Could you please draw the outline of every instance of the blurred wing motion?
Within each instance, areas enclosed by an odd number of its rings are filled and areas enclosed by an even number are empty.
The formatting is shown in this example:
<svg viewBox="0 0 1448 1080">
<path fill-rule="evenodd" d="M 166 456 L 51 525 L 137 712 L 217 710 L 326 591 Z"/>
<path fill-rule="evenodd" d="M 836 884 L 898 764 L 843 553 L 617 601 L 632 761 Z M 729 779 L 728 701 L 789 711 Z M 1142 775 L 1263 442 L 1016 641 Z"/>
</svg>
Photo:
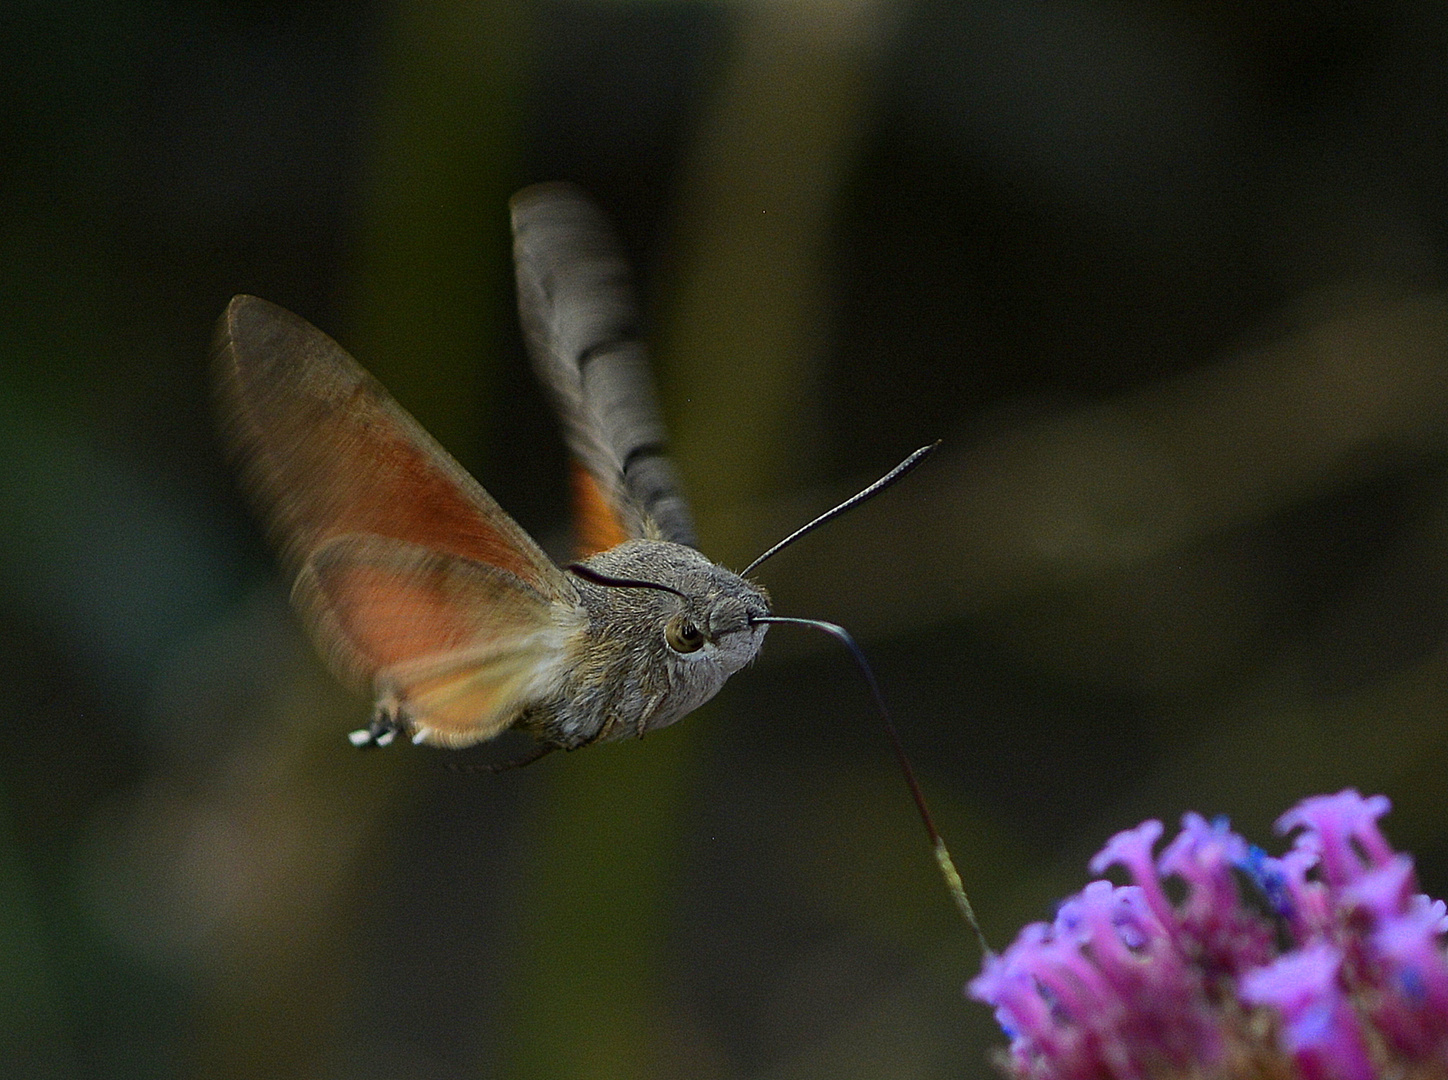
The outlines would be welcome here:
<svg viewBox="0 0 1448 1080">
<path fill-rule="evenodd" d="M 223 416 L 253 495 L 296 582 L 292 597 L 337 675 L 359 689 L 370 684 L 387 721 L 407 721 L 424 740 L 461 746 L 490 737 L 514 721 L 521 707 L 562 679 L 569 633 L 582 615 L 573 583 L 471 477 L 337 343 L 296 315 L 252 296 L 233 298 L 218 328 L 214 360 Z"/>
<path fill-rule="evenodd" d="M 628 265 L 610 223 L 586 194 L 571 184 L 555 183 L 529 187 L 511 199 L 516 277 L 521 322 L 536 374 L 551 394 L 575 460 L 575 496 L 585 554 L 608 548 L 628 538 L 660 539 L 697 547 L 694 527 L 671 462 L 665 455 L 665 437 L 640 326 Z"/>
</svg>

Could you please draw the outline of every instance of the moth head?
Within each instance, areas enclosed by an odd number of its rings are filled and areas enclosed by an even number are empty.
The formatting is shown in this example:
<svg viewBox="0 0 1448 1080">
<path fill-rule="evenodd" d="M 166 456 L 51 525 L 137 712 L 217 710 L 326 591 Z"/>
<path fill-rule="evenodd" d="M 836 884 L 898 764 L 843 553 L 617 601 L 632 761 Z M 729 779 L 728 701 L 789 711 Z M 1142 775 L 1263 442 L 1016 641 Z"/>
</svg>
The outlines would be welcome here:
<svg viewBox="0 0 1448 1080">
<path fill-rule="evenodd" d="M 634 539 L 569 568 L 580 578 L 609 590 L 609 621 L 617 621 L 617 632 L 653 650 L 687 681 L 713 684 L 709 696 L 731 675 L 750 663 L 759 652 L 767 627 L 755 620 L 770 613 L 767 593 L 746 579 L 713 563 L 691 547 L 660 541 Z"/>
</svg>

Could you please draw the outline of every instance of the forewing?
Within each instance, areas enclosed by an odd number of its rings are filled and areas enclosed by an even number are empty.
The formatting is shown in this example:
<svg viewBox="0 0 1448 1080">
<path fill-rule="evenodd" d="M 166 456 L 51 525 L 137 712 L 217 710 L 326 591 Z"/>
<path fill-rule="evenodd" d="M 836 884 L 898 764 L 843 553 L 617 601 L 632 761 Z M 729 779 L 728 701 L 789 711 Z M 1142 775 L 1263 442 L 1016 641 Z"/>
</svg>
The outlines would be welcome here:
<svg viewBox="0 0 1448 1080">
<path fill-rule="evenodd" d="M 330 539 L 349 534 L 368 534 L 395 539 L 498 568 L 529 584 L 546 598 L 572 601 L 576 594 L 566 576 L 460 465 L 368 374 L 335 341 L 293 313 L 255 297 L 237 296 L 231 301 L 219 324 L 213 358 L 223 419 L 254 496 L 287 563 L 295 573 Z"/>
<path fill-rule="evenodd" d="M 666 435 L 657 402 L 628 267 L 615 231 L 596 205 L 577 186 L 547 183 L 522 190 L 511 201 L 520 319 L 536 373 L 549 392 L 562 419 L 569 448 L 593 482 L 579 502 L 586 548 L 590 531 L 601 536 L 609 530 L 589 523 L 586 515 L 601 506 L 613 517 L 613 531 L 628 537 L 646 537 L 697 546 L 691 515 L 666 450 Z"/>
<path fill-rule="evenodd" d="M 407 719 L 431 741 L 461 746 L 490 737 L 509 725 L 525 705 L 552 689 L 563 675 L 572 634 L 584 617 L 580 608 L 548 599 L 507 571 L 412 544 L 369 535 L 350 535 L 331 539 L 309 557 L 299 574 L 293 598 L 336 673 L 359 689 L 369 685 L 382 698 L 393 697 Z"/>
</svg>

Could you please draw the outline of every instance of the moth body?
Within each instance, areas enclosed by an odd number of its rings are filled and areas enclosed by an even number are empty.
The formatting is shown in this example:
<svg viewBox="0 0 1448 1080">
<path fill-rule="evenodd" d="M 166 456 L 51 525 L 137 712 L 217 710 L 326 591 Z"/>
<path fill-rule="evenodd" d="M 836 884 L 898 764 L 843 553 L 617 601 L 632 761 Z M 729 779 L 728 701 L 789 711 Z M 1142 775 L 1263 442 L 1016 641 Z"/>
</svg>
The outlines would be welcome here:
<svg viewBox="0 0 1448 1080">
<path fill-rule="evenodd" d="M 492 736 L 502 727 L 518 726 L 548 745 L 571 749 L 599 741 L 641 735 L 675 722 L 713 697 L 732 674 L 754 661 L 768 627 L 754 620 L 769 613 L 768 596 L 758 587 L 714 563 L 692 548 L 665 541 L 636 539 L 592 556 L 581 565 L 609 578 L 647 581 L 667 588 L 617 588 L 575 577 L 576 602 L 554 601 L 549 624 L 534 631 L 531 640 L 509 643 L 529 658 L 507 708 L 491 713 L 485 708 L 505 666 L 490 662 L 498 648 L 488 639 L 464 643 L 457 649 L 423 655 L 380 671 L 375 679 L 376 727 L 380 733 L 400 729 L 417 742 L 459 748 Z M 479 714 L 474 724 L 466 714 L 470 707 Z M 452 722 L 432 722 L 440 714 Z"/>
</svg>

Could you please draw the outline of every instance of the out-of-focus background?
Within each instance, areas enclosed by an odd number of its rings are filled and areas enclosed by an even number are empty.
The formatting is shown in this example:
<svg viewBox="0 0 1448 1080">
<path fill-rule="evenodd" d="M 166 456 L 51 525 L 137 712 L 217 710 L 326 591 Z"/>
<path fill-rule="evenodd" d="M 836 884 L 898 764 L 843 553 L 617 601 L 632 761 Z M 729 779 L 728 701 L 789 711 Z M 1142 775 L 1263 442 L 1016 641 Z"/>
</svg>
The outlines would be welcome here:
<svg viewBox="0 0 1448 1080">
<path fill-rule="evenodd" d="M 1116 828 L 1196 808 L 1271 844 L 1271 820 L 1299 796 L 1353 785 L 1394 799 L 1388 834 L 1417 854 L 1425 888 L 1448 893 L 1448 7 L 1430 2 L 858 0 L 342 3 L 335 0 L 54 0 L 0 11 L 0 753 L 0 1076 L 33 1078 L 919 1078 L 984 1076 L 1000 1034 L 961 990 L 979 956 L 951 909 L 860 679 L 833 644 L 775 628 L 758 665 L 677 728 L 496 776 L 457 775 L 437 750 L 352 751 L 343 736 L 368 713 L 318 666 L 219 449 L 209 411 L 206 358 L 213 323 L 232 293 L 252 292 L 296 310 L 340 339 L 554 552 L 569 550 L 560 438 L 527 374 L 512 307 L 505 198 L 525 182 L 566 177 L 590 187 L 618 221 L 640 271 L 667 412 L 709 555 L 735 566 L 930 439 L 946 447 L 907 482 L 761 569 L 780 611 L 844 622 L 868 650 L 990 936 L 998 946 L 1085 881 L 1084 861 Z M 496 761 L 526 748 L 512 736 L 460 758 Z"/>
</svg>

